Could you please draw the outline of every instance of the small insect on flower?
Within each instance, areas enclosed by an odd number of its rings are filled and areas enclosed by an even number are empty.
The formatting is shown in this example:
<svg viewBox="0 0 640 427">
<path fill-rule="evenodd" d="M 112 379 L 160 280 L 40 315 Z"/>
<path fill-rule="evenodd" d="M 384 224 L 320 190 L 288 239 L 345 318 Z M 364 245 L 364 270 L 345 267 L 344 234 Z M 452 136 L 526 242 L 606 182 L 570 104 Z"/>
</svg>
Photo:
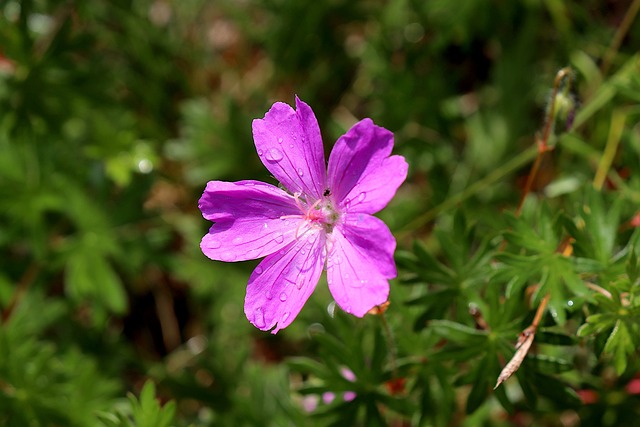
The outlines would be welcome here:
<svg viewBox="0 0 640 427">
<path fill-rule="evenodd" d="M 198 204 L 203 216 L 214 223 L 201 242 L 202 252 L 211 259 L 230 262 L 241 261 L 265 257 L 252 273 L 248 282 L 244 308 L 248 320 L 259 329 L 276 332 L 292 323 L 317 285 L 322 271 L 326 270 L 329 289 L 340 308 L 360 318 L 371 309 L 387 301 L 389 292 L 389 280 L 397 276 L 393 255 L 397 243 L 385 223 L 372 215 L 385 207 L 406 178 L 408 166 L 403 156 L 391 155 L 394 134 L 366 119 L 358 122 L 336 142 L 326 168 L 321 135 L 315 115 L 308 105 L 296 98 L 296 110 L 283 103 L 275 103 L 263 119 L 253 120 L 253 136 L 258 155 L 269 172 L 279 180 L 284 189 L 262 182 L 249 180 L 236 182 L 209 181 Z"/>
</svg>

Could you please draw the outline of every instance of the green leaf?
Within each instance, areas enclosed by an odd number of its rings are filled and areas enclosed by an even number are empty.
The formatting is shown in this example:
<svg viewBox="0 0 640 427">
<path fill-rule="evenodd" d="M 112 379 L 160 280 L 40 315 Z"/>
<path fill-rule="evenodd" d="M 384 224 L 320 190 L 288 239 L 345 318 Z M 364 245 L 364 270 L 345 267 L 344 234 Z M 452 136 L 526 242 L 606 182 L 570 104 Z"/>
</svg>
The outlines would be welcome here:
<svg viewBox="0 0 640 427">
<path fill-rule="evenodd" d="M 639 262 L 639 258 L 636 254 L 635 247 L 632 247 L 626 265 L 626 270 L 629 280 L 632 285 L 636 283 L 638 279 L 640 272 Z"/>
<path fill-rule="evenodd" d="M 129 400 L 131 407 L 131 415 L 133 423 L 136 427 L 170 427 L 174 422 L 176 410 L 175 402 L 169 402 L 162 407 L 156 397 L 155 386 L 152 381 L 146 381 L 138 399 L 133 394 L 129 394 Z"/>
<path fill-rule="evenodd" d="M 488 367 L 492 365 L 489 354 L 483 358 L 483 360 L 475 367 L 473 375 L 474 379 L 466 404 L 466 413 L 470 414 L 476 411 L 487 398 L 491 389 L 491 385 L 489 381 L 489 373 L 493 371 Z"/>
<path fill-rule="evenodd" d="M 566 360 L 554 357 L 538 354 L 528 354 L 525 359 L 524 363 L 538 371 L 544 374 L 557 374 L 570 371 L 574 367 L 573 364 Z"/>
<path fill-rule="evenodd" d="M 93 251 L 76 251 L 68 258 L 66 274 L 66 290 L 73 299 L 78 302 L 89 299 L 101 305 L 118 314 L 125 313 L 127 306 L 127 298 L 122 282 L 109 263 L 102 255 Z"/>
<path fill-rule="evenodd" d="M 635 346 L 625 322 L 618 320 L 615 325 L 605 344 L 604 351 L 606 353 L 613 356 L 614 366 L 619 376 L 627 369 L 627 358 L 635 352 Z"/>
<path fill-rule="evenodd" d="M 459 344 L 471 347 L 479 346 L 487 341 L 487 333 L 484 331 L 478 330 L 459 323 L 446 320 L 434 320 L 429 323 L 429 327 L 434 330 L 434 332 L 449 341 Z"/>
</svg>

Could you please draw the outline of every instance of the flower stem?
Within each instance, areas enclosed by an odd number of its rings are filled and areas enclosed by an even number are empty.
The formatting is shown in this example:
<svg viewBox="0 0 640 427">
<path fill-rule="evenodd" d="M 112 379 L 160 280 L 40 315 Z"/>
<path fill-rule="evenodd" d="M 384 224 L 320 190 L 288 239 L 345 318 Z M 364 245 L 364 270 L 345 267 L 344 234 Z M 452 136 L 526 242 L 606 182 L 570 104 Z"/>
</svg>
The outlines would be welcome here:
<svg viewBox="0 0 640 427">
<path fill-rule="evenodd" d="M 600 159 L 593 182 L 594 188 L 599 192 L 602 188 L 617 151 L 621 138 L 627 115 L 625 111 L 620 109 L 613 110 L 607 142 L 602 156 Z"/>
<path fill-rule="evenodd" d="M 640 0 L 635 0 L 629 7 L 615 34 L 613 39 L 602 61 L 601 69 L 601 73 L 604 77 L 607 74 L 615 56 L 624 38 L 628 32 L 640 8 Z"/>
<path fill-rule="evenodd" d="M 389 350 L 390 361 L 392 372 L 393 378 L 397 378 L 397 350 L 396 343 L 388 323 L 383 309 L 378 315 L 381 320 L 384 332 L 387 342 Z"/>
<path fill-rule="evenodd" d="M 534 181 L 538 173 L 541 162 L 546 152 L 553 150 L 553 146 L 549 146 L 549 139 L 555 120 L 555 115 L 556 99 L 561 85 L 564 79 L 570 76 L 572 72 L 571 68 L 565 67 L 557 72 L 554 83 L 553 91 L 550 99 L 545 121 L 542 137 L 536 137 L 537 151 L 537 155 L 530 171 L 518 205 L 515 212 L 516 218 L 520 215 L 527 196 L 530 192 Z"/>
<path fill-rule="evenodd" d="M 29 287 L 36 277 L 40 269 L 40 265 L 34 261 L 25 272 L 18 283 L 16 288 L 6 308 L 2 313 L 1 318 L 3 324 L 6 324 L 26 293 Z"/>
<path fill-rule="evenodd" d="M 419 216 L 406 225 L 398 232 L 398 236 L 403 237 L 409 234 L 414 234 L 417 229 L 423 226 L 431 221 L 443 212 L 448 210 L 463 202 L 483 189 L 492 185 L 529 162 L 533 159 L 537 151 L 537 147 L 530 147 L 496 169 L 461 192 L 448 198 L 443 202 Z"/>
</svg>

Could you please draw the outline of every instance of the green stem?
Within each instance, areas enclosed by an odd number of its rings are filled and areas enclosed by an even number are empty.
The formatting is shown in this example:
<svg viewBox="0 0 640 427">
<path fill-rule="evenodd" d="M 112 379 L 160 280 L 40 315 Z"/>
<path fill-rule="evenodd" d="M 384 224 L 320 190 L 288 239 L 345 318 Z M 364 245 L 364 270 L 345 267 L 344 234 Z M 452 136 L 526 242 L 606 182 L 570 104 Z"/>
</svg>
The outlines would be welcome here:
<svg viewBox="0 0 640 427">
<path fill-rule="evenodd" d="M 450 197 L 443 202 L 414 219 L 402 228 L 396 235 L 401 238 L 414 233 L 418 229 L 431 221 L 443 212 L 448 210 L 463 202 L 485 188 L 497 182 L 533 160 L 536 156 L 538 152 L 538 147 L 533 145 L 496 169 L 486 176 L 468 187 L 463 191 Z"/>
<path fill-rule="evenodd" d="M 627 115 L 626 111 L 619 109 L 613 111 L 611 121 L 608 139 L 602 156 L 601 156 L 595 176 L 593 181 L 593 185 L 596 190 L 600 191 L 602 188 L 617 151 L 622 135 Z"/>
<path fill-rule="evenodd" d="M 635 0 L 630 6 L 625 15 L 623 20 L 619 26 L 609 47 L 603 59 L 601 69 L 601 75 L 606 76 L 616 54 L 631 26 L 640 8 L 640 0 Z"/>
</svg>

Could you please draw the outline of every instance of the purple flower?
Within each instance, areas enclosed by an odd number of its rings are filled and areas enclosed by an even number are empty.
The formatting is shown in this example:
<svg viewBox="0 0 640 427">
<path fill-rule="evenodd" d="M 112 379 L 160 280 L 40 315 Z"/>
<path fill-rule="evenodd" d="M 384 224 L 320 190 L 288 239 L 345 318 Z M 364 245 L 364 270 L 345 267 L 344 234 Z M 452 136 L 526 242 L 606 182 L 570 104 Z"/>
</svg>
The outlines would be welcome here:
<svg viewBox="0 0 640 427">
<path fill-rule="evenodd" d="M 259 329 L 276 332 L 292 323 L 315 288 L 324 268 L 327 272 L 328 286 L 337 304 L 347 312 L 362 318 L 370 309 L 388 300 L 389 280 L 397 276 L 393 255 L 397 243 L 388 228 L 381 220 L 372 215 L 386 206 L 406 177 L 408 166 L 403 156 L 390 156 L 393 145 L 393 133 L 366 119 L 358 122 L 335 143 L 326 171 L 322 140 L 318 124 L 312 109 L 296 97 L 296 110 L 283 103 L 275 103 L 264 118 L 253 120 L 253 135 L 258 155 L 265 166 L 287 191 L 266 183 L 251 180 L 235 182 L 209 181 L 198 204 L 203 216 L 214 223 L 201 242 L 202 252 L 211 259 L 230 262 L 264 258 L 249 277 L 244 309 L 248 320 Z"/>
</svg>

